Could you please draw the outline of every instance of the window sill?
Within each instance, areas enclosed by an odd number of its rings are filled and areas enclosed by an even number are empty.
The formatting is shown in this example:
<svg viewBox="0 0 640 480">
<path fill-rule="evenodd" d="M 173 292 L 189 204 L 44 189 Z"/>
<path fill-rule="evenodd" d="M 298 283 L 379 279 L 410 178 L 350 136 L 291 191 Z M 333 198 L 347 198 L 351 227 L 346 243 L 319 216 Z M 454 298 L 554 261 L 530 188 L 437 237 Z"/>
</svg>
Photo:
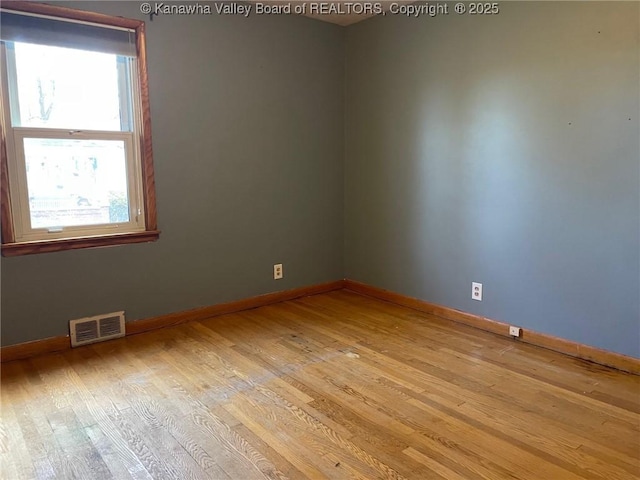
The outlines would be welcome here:
<svg viewBox="0 0 640 480">
<path fill-rule="evenodd" d="M 70 250 L 77 249 L 103 247 L 137 243 L 152 242 L 158 240 L 160 233 L 161 232 L 157 230 L 143 232 L 100 236 L 71 238 L 71 239 L 48 240 L 1 244 L 2 256 L 7 257 Z"/>
</svg>

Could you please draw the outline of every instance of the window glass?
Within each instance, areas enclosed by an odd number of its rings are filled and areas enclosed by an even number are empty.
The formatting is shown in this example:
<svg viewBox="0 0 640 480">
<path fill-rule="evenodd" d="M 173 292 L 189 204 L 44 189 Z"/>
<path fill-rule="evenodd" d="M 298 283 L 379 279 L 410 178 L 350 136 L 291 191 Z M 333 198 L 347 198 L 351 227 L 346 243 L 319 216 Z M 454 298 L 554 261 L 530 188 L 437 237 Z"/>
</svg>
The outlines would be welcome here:
<svg viewBox="0 0 640 480">
<path fill-rule="evenodd" d="M 124 141 L 116 140 L 89 140 L 34 138 L 24 138 L 24 144 L 31 228 L 51 228 L 78 225 L 90 225 L 129 222 L 129 201 L 127 189 L 126 146 Z"/>
<path fill-rule="evenodd" d="M 11 94 L 18 102 L 12 101 L 12 126 L 23 127 L 118 131 L 123 130 L 123 119 L 127 111 L 126 99 L 130 97 L 123 92 L 122 99 L 126 101 L 123 109 L 119 89 L 119 64 L 117 55 L 74 49 L 14 42 L 9 47 L 15 59 L 15 83 L 10 83 Z"/>
</svg>

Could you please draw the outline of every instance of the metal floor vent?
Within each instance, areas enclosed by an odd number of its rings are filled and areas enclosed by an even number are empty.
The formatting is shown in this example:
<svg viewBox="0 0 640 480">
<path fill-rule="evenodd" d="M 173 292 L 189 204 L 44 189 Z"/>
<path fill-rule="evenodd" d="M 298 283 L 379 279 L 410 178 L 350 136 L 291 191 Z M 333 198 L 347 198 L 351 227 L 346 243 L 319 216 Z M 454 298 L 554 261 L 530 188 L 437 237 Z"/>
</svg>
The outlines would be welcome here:
<svg viewBox="0 0 640 480">
<path fill-rule="evenodd" d="M 125 322 L 124 311 L 120 311 L 96 316 L 73 320 L 70 321 L 70 328 L 71 346 L 74 347 L 121 337 L 125 336 Z"/>
</svg>

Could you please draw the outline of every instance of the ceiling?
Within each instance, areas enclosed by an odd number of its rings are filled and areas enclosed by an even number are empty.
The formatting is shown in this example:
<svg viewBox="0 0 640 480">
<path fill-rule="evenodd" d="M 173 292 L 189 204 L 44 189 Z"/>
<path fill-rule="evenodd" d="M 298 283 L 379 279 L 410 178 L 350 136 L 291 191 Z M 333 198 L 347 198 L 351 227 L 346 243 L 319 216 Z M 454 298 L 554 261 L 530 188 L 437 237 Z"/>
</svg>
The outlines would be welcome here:
<svg viewBox="0 0 640 480">
<path fill-rule="evenodd" d="M 391 4 L 395 4 L 402 5 L 416 2 L 413 0 L 382 0 L 374 1 L 352 0 L 348 1 L 342 0 L 330 0 L 326 1 L 318 0 L 295 0 L 291 1 L 269 0 L 249 0 L 253 3 L 261 3 L 265 5 L 272 6 L 276 9 L 279 7 L 286 8 L 288 5 L 292 12 L 294 8 L 303 9 L 302 15 L 319 20 L 344 26 L 353 24 L 376 15 L 377 13 L 388 12 Z"/>
</svg>

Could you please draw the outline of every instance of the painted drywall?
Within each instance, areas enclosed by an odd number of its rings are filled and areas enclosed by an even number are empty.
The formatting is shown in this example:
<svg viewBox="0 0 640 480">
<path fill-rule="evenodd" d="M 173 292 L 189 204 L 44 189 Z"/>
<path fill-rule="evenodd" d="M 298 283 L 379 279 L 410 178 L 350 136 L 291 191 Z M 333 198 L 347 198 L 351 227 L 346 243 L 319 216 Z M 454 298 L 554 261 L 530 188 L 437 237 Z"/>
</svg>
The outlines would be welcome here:
<svg viewBox="0 0 640 480">
<path fill-rule="evenodd" d="M 640 267 L 639 4 L 635 2 L 501 2 L 499 15 L 446 15 L 412 18 L 391 14 L 348 27 L 346 44 L 345 277 L 432 302 L 624 354 L 640 356 Z M 479 303 L 471 299 L 471 281 L 484 283 L 484 299 Z"/>
<path fill-rule="evenodd" d="M 212 15 L 158 15 L 151 21 L 140 13 L 139 2 L 56 2 L 76 8 L 147 20 L 147 45 L 159 227 L 163 233 L 156 243 L 8 258 L 2 258 L 2 346 L 69 333 L 68 320 L 124 309 L 129 321 L 343 278 L 343 155 L 344 31 L 340 27 L 301 17 L 277 15 L 228 16 Z M 273 264 L 284 263 L 284 280 L 273 281 Z"/>
<path fill-rule="evenodd" d="M 154 148 L 161 238 L 157 243 L 1 259 L 2 346 L 65 334 L 69 319 L 124 309 L 131 320 L 347 277 L 449 306 L 622 353 L 640 356 L 640 183 L 638 117 L 638 5 L 634 3 L 501 3 L 498 16 L 380 17 L 344 29 L 308 19 L 283 16 L 159 16 L 147 24 Z M 137 2 L 73 2 L 74 7 L 142 19 Z M 484 302 L 471 301 L 471 281 L 484 282 Z M 271 281 L 273 263 L 285 264 L 285 279 Z"/>
</svg>

